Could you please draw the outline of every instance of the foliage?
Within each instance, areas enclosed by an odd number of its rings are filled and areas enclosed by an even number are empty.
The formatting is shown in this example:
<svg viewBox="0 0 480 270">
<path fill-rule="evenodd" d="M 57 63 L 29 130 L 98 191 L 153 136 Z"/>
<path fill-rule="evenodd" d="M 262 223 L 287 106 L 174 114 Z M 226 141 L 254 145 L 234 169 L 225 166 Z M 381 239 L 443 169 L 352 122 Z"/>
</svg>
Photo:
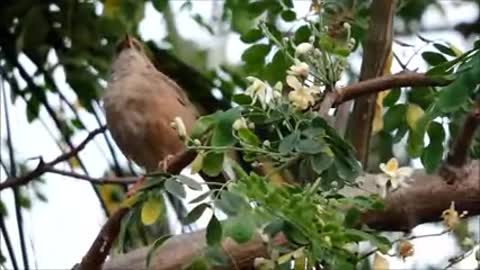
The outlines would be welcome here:
<svg viewBox="0 0 480 270">
<path fill-rule="evenodd" d="M 345 186 L 356 187 L 355 180 L 362 170 L 349 143 L 332 127 L 330 122 L 317 113 L 319 105 L 328 92 L 335 90 L 341 77 L 351 71 L 348 62 L 360 46 L 367 28 L 369 1 L 312 1 L 309 14 L 296 14 L 293 0 L 225 0 L 220 19 L 249 46 L 242 54 L 240 66 L 222 66 L 215 70 L 207 70 L 206 52 L 195 44 L 178 36 L 168 0 L 137 1 L 44 1 L 20 0 L 0 2 L 0 52 L 1 76 L 9 83 L 12 103 L 20 98 L 27 104 L 25 113 L 29 122 L 40 120 L 40 112 L 45 109 L 61 134 L 60 145 L 68 145 L 73 135 L 87 129 L 77 111 L 81 109 L 98 118 L 98 102 L 116 43 L 126 32 L 136 34 L 147 2 L 164 15 L 168 33 L 166 39 L 172 47 L 167 53 L 150 41 L 150 53 L 168 62 L 162 70 L 173 70 L 170 76 L 198 91 L 189 91 L 190 97 L 204 106 L 209 114 L 199 118 L 186 146 L 199 153 L 192 166 L 193 170 L 213 177 L 232 169 L 234 177 L 225 183 L 208 182 L 209 190 L 205 190 L 205 185 L 187 177 L 162 173 L 150 175 L 137 194 L 122 203 L 132 209 L 123 221 L 118 244 L 120 252 L 153 242 L 145 235 L 145 226 L 157 235 L 166 231 L 156 226 L 166 223 L 165 194 L 184 200 L 189 189 L 204 192 L 190 202 L 198 205 L 181 217 L 184 225 L 194 223 L 206 212 L 212 212 L 206 234 L 208 246 L 203 255 L 192 262 L 189 269 L 207 269 L 210 265 L 225 264 L 226 258 L 218 243 L 228 237 L 243 244 L 259 232 L 270 242 L 281 233 L 286 237 L 287 245 L 271 246 L 272 263 L 286 270 L 292 261 L 297 265 L 323 265 L 330 269 L 353 269 L 366 260 L 349 247 L 363 241 L 368 241 L 385 254 L 393 243 L 371 229 L 358 226 L 362 212 L 382 209 L 383 203 L 379 196 L 344 198 L 338 191 Z M 434 41 L 419 37 L 429 47 L 421 56 L 430 67 L 427 75 L 452 80 L 451 84 L 442 88 L 424 87 L 393 89 L 383 101 L 385 109 L 383 130 L 379 133 L 385 149 L 391 150 L 394 145 L 406 137 L 409 158 L 420 158 L 428 173 L 436 170 L 445 153 L 449 139 L 458 133 L 459 126 L 479 94 L 480 42 L 464 53 L 448 42 Z M 436 0 L 415 1 L 405 0 L 400 3 L 397 16 L 404 20 L 408 32 L 429 6 L 441 7 Z M 99 191 L 108 213 L 112 213 L 119 205 L 122 189 L 104 185 Z M 192 1 L 186 1 L 181 8 L 190 12 L 193 20 L 213 35 L 217 34 L 215 28 L 191 9 Z M 70 102 L 51 74 L 64 72 L 66 82 L 74 92 L 75 100 Z M 279 184 L 272 181 L 274 174 L 290 171 L 295 177 Z M 265 174 L 245 170 L 239 163 L 258 168 L 269 165 L 274 167 Z M 33 63 L 36 73 L 28 74 L 18 56 L 24 56 Z M 169 238 L 167 234 L 155 240 L 147 259 L 147 266 L 155 249 Z M 480 134 L 477 134 L 471 153 L 473 158 L 480 158 Z M 19 206 L 30 208 L 29 198 L 20 195 Z M 72 168 L 82 167 L 81 158 L 74 158 L 70 164 Z M 61 107 L 52 106 L 50 95 L 61 99 Z M 240 152 L 242 161 L 235 160 L 230 153 L 234 150 Z M 177 58 L 187 62 L 198 71 L 192 72 L 185 64 L 179 64 Z M 31 184 L 39 198 L 46 198 L 39 192 L 36 181 Z M 221 90 L 220 102 L 213 95 L 213 88 Z M 111 167 L 120 175 L 125 174 L 118 164 Z M 6 209 L 0 200 L 0 215 L 6 215 Z M 221 211 L 229 217 L 222 221 L 218 215 Z"/>
</svg>

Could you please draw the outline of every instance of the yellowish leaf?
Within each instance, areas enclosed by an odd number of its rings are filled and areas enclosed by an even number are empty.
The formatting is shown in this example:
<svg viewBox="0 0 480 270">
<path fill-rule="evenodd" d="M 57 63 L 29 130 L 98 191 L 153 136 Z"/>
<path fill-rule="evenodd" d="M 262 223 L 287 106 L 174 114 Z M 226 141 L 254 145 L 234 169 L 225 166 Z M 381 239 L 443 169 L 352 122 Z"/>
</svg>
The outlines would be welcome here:
<svg viewBox="0 0 480 270">
<path fill-rule="evenodd" d="M 204 155 L 203 151 L 199 153 L 198 153 L 196 157 L 191 164 L 191 172 L 192 174 L 196 174 L 202 169 L 203 165 Z"/>
<path fill-rule="evenodd" d="M 388 270 L 389 268 L 389 264 L 386 258 L 383 256 L 378 252 L 376 252 L 374 258 L 372 268 L 372 270 Z"/>
<path fill-rule="evenodd" d="M 155 197 L 151 197 L 143 204 L 141 212 L 141 217 L 142 223 L 146 225 L 150 225 L 154 223 L 159 218 L 163 208 L 163 203 L 161 199 Z"/>
<path fill-rule="evenodd" d="M 98 187 L 99 193 L 105 207 L 109 214 L 113 213 L 120 207 L 121 203 L 122 194 L 121 193 L 121 189 L 119 186 L 111 184 L 104 184 L 106 185 L 101 185 Z"/>
<path fill-rule="evenodd" d="M 68 159 L 68 162 L 72 169 L 73 168 L 79 168 L 80 166 L 79 160 L 75 157 L 71 157 L 73 158 Z"/>
<path fill-rule="evenodd" d="M 416 128 L 416 124 L 419 119 L 423 116 L 425 112 L 424 111 L 421 107 L 415 104 L 412 103 L 408 105 L 406 113 L 406 118 L 408 126 L 413 130 Z"/>
<path fill-rule="evenodd" d="M 103 14 L 108 17 L 109 17 L 113 16 L 115 12 L 118 8 L 120 4 L 120 1 L 118 0 L 105 0 L 104 5 L 104 12 Z"/>
<path fill-rule="evenodd" d="M 383 101 L 385 97 L 389 94 L 390 90 L 384 90 L 386 91 L 379 92 L 377 95 L 376 102 L 374 110 L 374 115 L 372 125 L 372 135 L 382 130 L 383 128 Z M 393 56 L 393 54 L 391 50 L 390 52 L 387 59 L 386 60 L 383 72 L 383 75 L 390 75 L 391 73 L 391 67 Z"/>
</svg>

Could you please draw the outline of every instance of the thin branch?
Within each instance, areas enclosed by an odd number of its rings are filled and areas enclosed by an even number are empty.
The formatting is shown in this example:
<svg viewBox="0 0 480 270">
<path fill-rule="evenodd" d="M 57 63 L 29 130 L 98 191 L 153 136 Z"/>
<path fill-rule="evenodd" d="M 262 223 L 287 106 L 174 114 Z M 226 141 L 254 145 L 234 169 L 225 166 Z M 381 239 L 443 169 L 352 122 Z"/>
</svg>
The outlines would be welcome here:
<svg viewBox="0 0 480 270">
<path fill-rule="evenodd" d="M 113 244 L 119 233 L 122 218 L 128 213 L 129 208 L 122 207 L 117 210 L 107 221 L 104 225 L 86 254 L 76 269 L 81 270 L 100 270 Z M 177 155 L 168 161 L 167 168 L 167 172 L 173 174 L 178 174 L 187 166 L 192 162 L 196 155 L 195 150 L 188 150 Z"/>
<path fill-rule="evenodd" d="M 123 185 L 132 184 L 138 181 L 138 177 L 104 177 L 96 178 L 85 175 L 67 171 L 57 169 L 52 167 L 48 167 L 45 172 L 48 173 L 52 173 L 87 181 L 94 184 L 118 184 Z"/>
<path fill-rule="evenodd" d="M 449 84 L 450 81 L 440 78 L 433 78 L 421 73 L 409 72 L 401 72 L 396 74 L 379 77 L 359 82 L 339 89 L 334 92 L 338 94 L 333 105 L 337 105 L 347 101 L 355 99 L 363 96 L 393 88 L 404 87 L 435 86 L 443 86 Z"/>
<path fill-rule="evenodd" d="M 16 177 L 10 176 L 4 181 L 0 183 L 0 191 L 6 188 L 16 187 L 27 184 L 34 179 L 39 177 L 45 173 L 48 169 L 52 168 L 56 165 L 71 158 L 76 156 L 80 151 L 84 149 L 87 144 L 97 135 L 105 131 L 107 126 L 103 126 L 103 127 L 96 129 L 89 133 L 87 137 L 76 147 L 75 147 L 69 152 L 63 154 L 51 161 L 46 163 L 41 160 L 35 169 L 26 174 L 22 176 Z"/>
<path fill-rule="evenodd" d="M 472 141 L 474 137 L 475 133 L 478 128 L 480 124 L 480 97 L 476 102 L 472 111 L 468 114 L 460 133 L 456 138 L 453 147 L 449 153 L 447 157 L 447 164 L 457 167 L 461 167 L 466 164 L 469 149 Z"/>
<path fill-rule="evenodd" d="M 19 268 L 16 260 L 15 255 L 13 248 L 4 220 L 4 215 L 0 216 L 0 231 L 3 237 L 2 237 L 4 240 L 10 257 L 11 263 L 13 267 L 14 270 L 18 270 Z"/>
<path fill-rule="evenodd" d="M 22 259 L 23 263 L 23 267 L 28 270 L 29 269 L 28 256 L 26 244 L 25 233 L 23 226 L 23 219 L 20 202 L 20 194 L 18 188 L 13 189 L 15 213 L 17 222 L 17 226 L 19 237 Z M 6 91 L 3 86 L 4 86 L 4 81 L 2 77 L 0 80 L 0 89 L 2 93 L 3 97 L 3 101 L 5 114 L 5 121 L 7 133 L 7 142 L 10 164 L 10 171 L 9 173 L 11 177 L 16 177 L 17 173 L 14 155 L 13 141 L 11 131 L 10 119 L 9 112 L 9 107 L 7 101 Z"/>
</svg>

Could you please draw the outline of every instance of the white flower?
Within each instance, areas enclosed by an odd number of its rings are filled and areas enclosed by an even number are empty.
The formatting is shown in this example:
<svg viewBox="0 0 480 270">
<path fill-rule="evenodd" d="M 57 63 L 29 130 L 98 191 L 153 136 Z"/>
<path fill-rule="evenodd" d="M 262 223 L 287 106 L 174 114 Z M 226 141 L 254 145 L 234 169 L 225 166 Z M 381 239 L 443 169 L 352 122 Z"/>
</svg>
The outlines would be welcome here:
<svg viewBox="0 0 480 270">
<path fill-rule="evenodd" d="M 172 127 L 176 130 L 178 135 L 181 139 L 185 139 L 187 137 L 187 133 L 185 125 L 181 117 L 176 116 L 178 117 L 175 117 L 173 122 L 171 124 Z"/>
<path fill-rule="evenodd" d="M 305 110 L 310 106 L 314 104 L 315 100 L 313 95 L 319 92 L 319 90 L 316 86 L 311 87 L 307 87 L 303 86 L 297 78 L 293 76 L 287 76 L 286 80 L 288 85 L 294 89 L 288 95 L 289 101 L 297 108 L 301 110 Z"/>
<path fill-rule="evenodd" d="M 256 102 L 257 98 L 259 100 L 263 108 L 265 109 L 267 102 L 268 104 L 269 99 L 268 95 L 269 87 L 264 82 L 257 78 L 250 76 L 246 78 L 246 79 L 251 82 L 251 85 L 245 90 L 245 94 L 249 95 L 252 99 L 252 104 Z"/>
<path fill-rule="evenodd" d="M 246 129 L 248 128 L 248 125 L 246 119 L 243 117 L 240 118 L 234 121 L 233 125 L 233 129 L 235 130 Z"/>
<path fill-rule="evenodd" d="M 388 191 L 391 190 L 395 190 L 401 187 L 409 187 L 408 181 L 413 180 L 409 177 L 413 174 L 413 168 L 409 167 L 398 167 L 398 162 L 395 158 L 391 158 L 387 163 L 381 163 L 379 167 L 383 172 L 383 174 L 379 175 L 376 180 L 377 184 L 381 189 L 381 196 L 385 198 Z"/>
<path fill-rule="evenodd" d="M 298 45 L 297 46 L 295 50 L 295 54 L 298 55 L 303 55 L 309 52 L 313 49 L 313 46 L 309 43 L 305 42 Z"/>
<path fill-rule="evenodd" d="M 304 78 L 308 76 L 309 72 L 309 67 L 307 63 L 303 62 L 297 62 L 296 64 L 291 66 L 289 70 L 288 69 L 287 74 L 296 76 L 300 76 Z"/>
</svg>

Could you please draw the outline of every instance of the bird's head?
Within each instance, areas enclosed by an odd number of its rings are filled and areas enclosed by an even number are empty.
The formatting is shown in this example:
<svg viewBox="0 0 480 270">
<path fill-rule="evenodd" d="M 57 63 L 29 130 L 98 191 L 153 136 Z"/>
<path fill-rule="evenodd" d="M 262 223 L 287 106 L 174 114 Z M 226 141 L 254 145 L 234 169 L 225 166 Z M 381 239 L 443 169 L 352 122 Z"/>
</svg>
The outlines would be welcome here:
<svg viewBox="0 0 480 270">
<path fill-rule="evenodd" d="M 141 66 L 146 67 L 151 67 L 153 66 L 149 59 L 145 53 L 143 45 L 140 41 L 131 36 L 127 34 L 117 45 L 112 65 L 112 73 L 126 71 L 131 68 L 137 69 Z"/>
</svg>

